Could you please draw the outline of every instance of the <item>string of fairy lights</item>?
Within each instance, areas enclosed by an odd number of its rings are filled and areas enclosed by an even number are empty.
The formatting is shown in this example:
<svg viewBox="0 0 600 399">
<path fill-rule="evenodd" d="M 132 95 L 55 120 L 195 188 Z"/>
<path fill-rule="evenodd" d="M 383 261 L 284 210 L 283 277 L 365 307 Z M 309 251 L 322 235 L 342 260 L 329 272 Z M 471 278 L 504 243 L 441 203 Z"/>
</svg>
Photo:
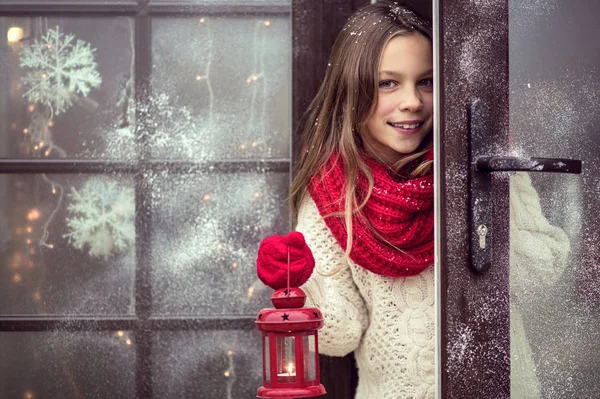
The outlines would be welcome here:
<svg viewBox="0 0 600 399">
<path fill-rule="evenodd" d="M 39 207 L 27 207 L 23 200 L 27 197 L 27 186 L 21 181 L 15 181 L 15 197 L 19 205 L 15 211 L 15 215 L 23 214 L 23 222 L 13 227 L 16 237 L 21 238 L 19 246 L 12 251 L 9 264 L 13 270 L 12 279 L 14 284 L 21 285 L 33 277 L 27 273 L 34 269 L 36 257 L 41 255 L 41 249 L 52 250 L 56 245 L 50 241 L 49 227 L 64 200 L 64 186 L 50 179 L 46 174 L 41 174 L 42 179 L 49 185 L 50 198 L 55 198 L 55 207 L 47 212 Z M 19 121 L 12 122 L 10 126 L 12 130 L 21 134 L 18 152 L 22 157 L 54 157 L 67 158 L 67 152 L 54 141 L 52 129 L 55 125 L 55 115 L 52 109 L 35 100 L 26 105 L 30 122 L 25 126 L 19 127 Z M 253 51 L 253 71 L 246 79 L 246 84 L 251 88 L 250 113 L 250 127 L 257 119 L 264 122 L 266 115 L 266 101 L 262 101 L 262 107 L 259 113 L 256 104 L 259 94 L 266 100 L 267 90 L 265 81 L 264 64 L 267 30 L 272 24 L 271 20 L 255 21 L 253 39 L 253 46 L 258 51 Z M 209 18 L 201 17 L 198 21 L 204 27 L 208 50 L 208 59 L 203 69 L 196 74 L 195 80 L 204 84 L 208 95 L 209 127 L 214 128 L 214 117 L 215 95 L 211 77 L 212 64 L 214 57 L 214 43 Z M 230 348 L 226 350 L 227 367 L 222 373 L 225 378 L 227 399 L 233 399 L 233 387 L 236 380 L 234 351 Z M 21 48 L 26 33 L 24 28 L 12 25 L 7 32 L 6 38 L 12 49 L 16 52 Z M 114 331 L 114 338 L 126 347 L 135 345 L 130 331 Z M 240 143 L 240 150 L 255 149 L 265 142 L 264 129 L 259 129 L 263 132 L 261 137 L 248 143 Z M 247 289 L 245 296 L 249 299 L 265 287 L 256 279 Z M 31 299 L 40 306 L 44 303 L 39 284 L 31 295 Z M 32 389 L 26 389 L 21 396 L 25 399 L 34 399 L 38 396 Z M 201 197 L 202 201 L 212 201 L 214 196 L 208 191 Z M 230 266 L 233 271 L 240 267 L 240 261 L 231 261 Z M 254 199 L 260 199 L 264 194 L 259 191 L 253 193 Z M 15 83 L 14 88 L 18 91 L 23 88 L 21 83 Z M 223 249 L 223 244 L 218 244 L 216 249 Z"/>
</svg>

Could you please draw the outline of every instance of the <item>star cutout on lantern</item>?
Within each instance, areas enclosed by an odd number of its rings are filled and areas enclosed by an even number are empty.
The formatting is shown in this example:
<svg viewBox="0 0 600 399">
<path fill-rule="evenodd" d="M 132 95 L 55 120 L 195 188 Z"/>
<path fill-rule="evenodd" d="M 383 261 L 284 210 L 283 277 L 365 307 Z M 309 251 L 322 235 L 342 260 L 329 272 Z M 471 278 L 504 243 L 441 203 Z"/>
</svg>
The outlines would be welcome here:
<svg viewBox="0 0 600 399">
<path fill-rule="evenodd" d="M 319 316 L 318 312 L 313 312 L 313 314 L 315 318 L 319 318 Z"/>
<path fill-rule="evenodd" d="M 283 320 L 284 321 L 289 321 L 289 315 L 285 313 L 281 316 Z"/>
<path fill-rule="evenodd" d="M 262 313 L 258 315 L 258 320 L 262 320 Z"/>
<path fill-rule="evenodd" d="M 289 295 L 288 290 L 289 289 L 285 289 L 284 292 L 284 293 L 287 297 Z"/>
</svg>

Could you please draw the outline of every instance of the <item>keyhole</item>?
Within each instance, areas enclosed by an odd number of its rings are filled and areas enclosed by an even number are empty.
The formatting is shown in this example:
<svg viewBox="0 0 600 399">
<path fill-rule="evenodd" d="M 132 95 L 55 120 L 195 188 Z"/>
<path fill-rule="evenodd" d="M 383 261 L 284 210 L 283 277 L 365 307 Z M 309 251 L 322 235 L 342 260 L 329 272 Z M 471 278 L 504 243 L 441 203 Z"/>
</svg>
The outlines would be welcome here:
<svg viewBox="0 0 600 399">
<path fill-rule="evenodd" d="M 485 249 L 486 247 L 486 236 L 488 232 L 488 228 L 484 225 L 483 224 L 478 226 L 477 231 L 479 235 L 479 244 L 481 249 Z"/>
</svg>

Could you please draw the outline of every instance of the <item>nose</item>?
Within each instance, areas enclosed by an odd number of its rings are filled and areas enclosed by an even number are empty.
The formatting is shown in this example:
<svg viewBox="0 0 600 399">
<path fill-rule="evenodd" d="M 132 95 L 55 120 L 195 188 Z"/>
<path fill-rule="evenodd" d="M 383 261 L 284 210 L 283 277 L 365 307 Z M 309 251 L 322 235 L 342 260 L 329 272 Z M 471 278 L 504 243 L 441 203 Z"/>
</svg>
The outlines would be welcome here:
<svg viewBox="0 0 600 399">
<path fill-rule="evenodd" d="M 402 111 L 417 112 L 423 108 L 423 103 L 421 99 L 420 94 L 416 88 L 409 87 L 402 91 L 401 96 L 399 103 L 399 109 Z"/>
</svg>

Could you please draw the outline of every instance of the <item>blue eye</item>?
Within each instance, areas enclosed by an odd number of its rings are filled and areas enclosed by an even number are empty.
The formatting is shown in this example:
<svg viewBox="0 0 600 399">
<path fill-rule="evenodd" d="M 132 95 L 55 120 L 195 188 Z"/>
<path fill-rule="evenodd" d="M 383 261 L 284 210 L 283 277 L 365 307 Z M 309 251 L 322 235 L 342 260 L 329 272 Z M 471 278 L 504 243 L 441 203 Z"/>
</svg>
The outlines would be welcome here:
<svg viewBox="0 0 600 399">
<path fill-rule="evenodd" d="M 418 82 L 418 86 L 427 87 L 432 87 L 433 85 L 433 79 L 429 78 L 425 79 L 422 79 L 422 80 Z"/>
<path fill-rule="evenodd" d="M 396 84 L 395 82 L 390 80 L 385 80 L 387 81 L 382 81 L 379 83 L 379 87 L 382 88 L 392 88 L 396 86 Z"/>
</svg>

